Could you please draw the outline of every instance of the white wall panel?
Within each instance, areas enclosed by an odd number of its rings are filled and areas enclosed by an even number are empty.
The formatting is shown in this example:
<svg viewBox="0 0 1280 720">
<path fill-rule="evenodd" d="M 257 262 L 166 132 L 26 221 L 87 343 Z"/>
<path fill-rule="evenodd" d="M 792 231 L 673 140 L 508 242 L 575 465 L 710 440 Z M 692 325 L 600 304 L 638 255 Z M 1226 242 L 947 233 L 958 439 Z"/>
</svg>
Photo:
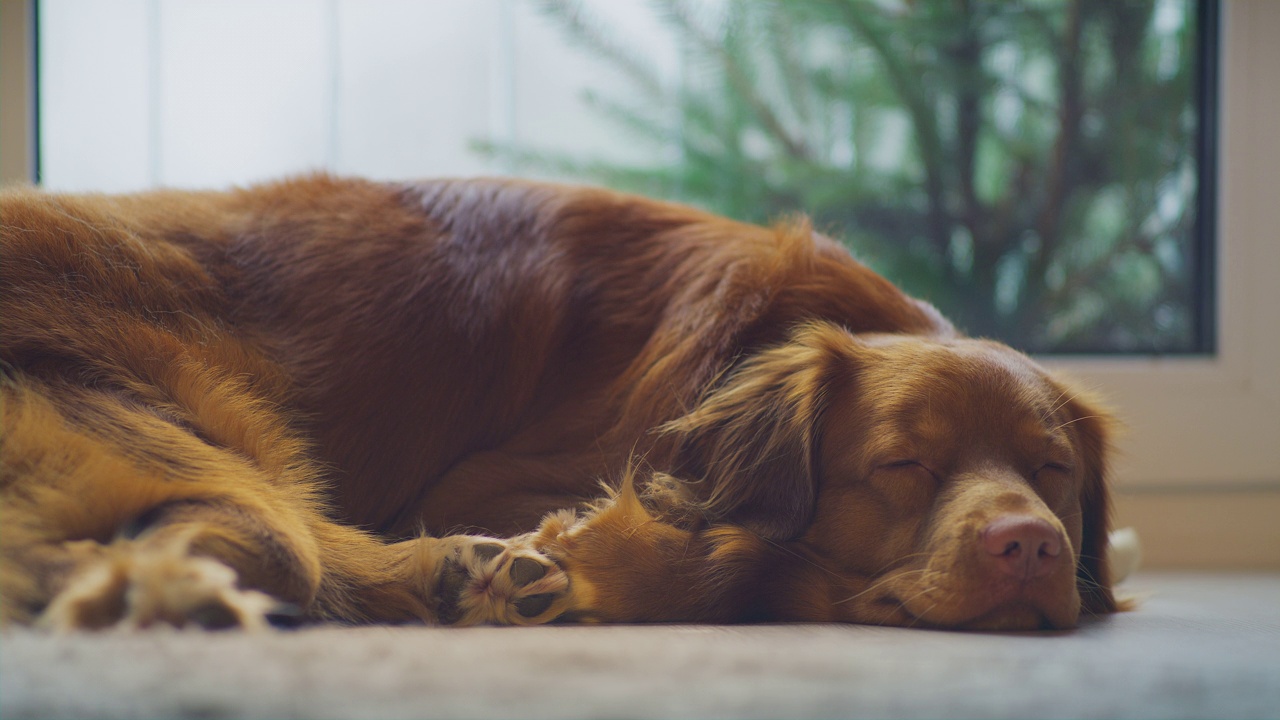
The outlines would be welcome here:
<svg viewBox="0 0 1280 720">
<path fill-rule="evenodd" d="M 53 0 L 41 3 L 39 28 L 40 160 L 43 183 L 51 189 L 70 191 L 125 191 L 150 186 L 149 62 L 148 23 L 149 0 Z"/>
<path fill-rule="evenodd" d="M 668 152 L 668 148 L 638 139 L 584 102 L 584 91 L 588 90 L 608 100 L 630 106 L 644 103 L 634 83 L 590 50 L 571 43 L 561 27 L 540 14 L 533 3 L 515 3 L 515 60 L 514 107 L 516 140 L 525 145 L 552 152 L 641 164 L 652 161 L 655 152 Z M 583 14 L 586 22 L 597 28 L 607 41 L 633 52 L 642 64 L 655 72 L 664 86 L 671 88 L 678 81 L 679 54 L 668 32 L 659 27 L 652 4 L 641 0 L 615 0 L 588 4 Z"/>
<path fill-rule="evenodd" d="M 562 30 L 523 0 L 42 0 L 43 167 L 46 186 L 67 189 L 133 190 L 149 186 L 217 187 L 319 169 L 390 179 L 501 173 L 508 165 L 475 152 L 475 141 L 513 142 L 545 152 L 642 163 L 673 149 L 624 137 L 624 131 L 582 101 L 587 88 L 613 99 L 635 98 L 634 87 L 592 52 L 568 43 Z M 611 0 L 588 5 L 587 15 L 652 66 L 668 88 L 678 82 L 679 54 L 644 0 Z"/>
<path fill-rule="evenodd" d="M 160 184 L 187 187 L 221 186 L 325 167 L 328 159 L 331 116 L 327 14 L 325 3 L 319 0 L 165 0 L 160 7 L 158 68 L 161 99 L 159 112 Z"/>
<path fill-rule="evenodd" d="M 427 3 L 406 0 L 342 0 L 338 8 L 339 100 L 337 109 L 338 135 L 337 170 L 380 178 L 409 178 L 430 176 L 488 174 L 494 169 L 468 148 L 469 141 L 486 136 L 490 128 L 492 57 L 491 37 L 499 20 L 496 0 L 437 0 Z"/>
</svg>

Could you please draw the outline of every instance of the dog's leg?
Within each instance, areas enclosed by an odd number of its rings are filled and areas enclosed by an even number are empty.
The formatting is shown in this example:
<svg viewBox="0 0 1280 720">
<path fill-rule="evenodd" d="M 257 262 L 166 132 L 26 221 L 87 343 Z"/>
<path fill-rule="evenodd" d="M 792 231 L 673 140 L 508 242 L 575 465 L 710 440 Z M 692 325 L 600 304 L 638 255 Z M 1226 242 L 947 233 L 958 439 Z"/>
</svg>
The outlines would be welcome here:
<svg viewBox="0 0 1280 720">
<path fill-rule="evenodd" d="M 14 531 L 32 542 L 6 542 L 3 557 L 5 619 L 32 620 L 52 630 L 93 629 L 115 626 L 144 627 L 156 625 L 257 628 L 285 607 L 305 607 L 315 595 L 319 577 L 315 551 L 262 522 L 252 510 L 227 501 L 179 500 L 156 507 L 142 515 L 146 527 L 126 527 L 112 538 L 100 540 L 66 527 L 44 527 L 18 503 L 5 503 L 5 515 L 23 526 Z M 45 535 L 46 541 L 35 540 L 32 535 Z"/>
<path fill-rule="evenodd" d="M 312 602 L 320 586 L 320 551 L 311 529 L 322 523 L 313 474 L 303 461 L 280 455 L 251 456 L 214 444 L 150 409 L 109 392 L 6 382 L 3 389 L 3 433 L 0 448 L 0 511 L 5 525 L 0 535 L 0 620 L 23 622 L 34 621 L 56 628 L 87 628 L 125 625 L 261 626 L 278 599 L 303 607 Z"/>
<path fill-rule="evenodd" d="M 367 577 L 354 583 L 362 589 L 355 594 L 360 609 L 353 613 L 376 621 L 397 621 L 405 601 L 388 595 L 393 591 L 407 591 L 428 610 L 422 619 L 435 624 L 465 626 L 482 624 L 525 625 L 546 623 L 560 616 L 572 603 L 568 576 L 556 564 L 530 546 L 527 536 L 506 539 L 467 535 L 454 535 L 438 538 L 424 536 L 386 546 L 382 559 L 387 569 L 382 573 L 383 579 L 371 583 Z M 392 578 L 393 586 L 386 585 L 386 577 Z"/>
<path fill-rule="evenodd" d="M 213 444 L 188 430 L 109 394 L 72 390 L 70 398 L 35 384 L 4 385 L 0 451 L 0 620 L 67 629 L 160 624 L 259 627 L 286 602 L 305 618 L 351 622 L 393 622 L 533 624 L 556 618 L 567 604 L 568 582 L 561 570 L 521 540 L 469 536 L 425 537 L 389 544 L 368 533 L 329 521 L 323 512 L 315 472 L 302 455 L 248 456 Z"/>
<path fill-rule="evenodd" d="M 199 501 L 178 501 L 154 508 L 108 543 L 82 539 L 36 546 L 8 559 L 20 558 L 52 598 L 39 614 L 38 624 L 54 629 L 94 629 L 112 626 L 143 627 L 154 625 L 261 628 L 268 622 L 293 622 L 310 619 L 349 622 L 421 622 L 446 625 L 509 624 L 520 625 L 545 623 L 561 615 L 571 603 L 567 575 L 523 540 L 472 536 L 423 537 L 388 545 L 358 530 L 328 523 L 315 527 L 316 551 L 303 554 L 294 545 L 294 536 L 282 534 L 242 507 Z M 303 567 L 309 560 L 319 562 L 319 568 Z"/>
<path fill-rule="evenodd" d="M 289 619 L 296 615 L 292 605 L 283 604 L 270 595 L 246 587 L 235 570 L 220 558 L 202 551 L 201 544 L 229 541 L 229 534 L 218 527 L 212 514 L 199 524 L 172 526 L 173 532 L 160 532 L 134 540 L 121 538 L 105 545 L 92 540 L 74 541 L 42 550 L 47 560 L 61 557 L 70 566 L 64 580 L 38 618 L 38 625 L 54 630 L 95 629 L 116 626 L 143 628 L 155 625 L 196 626 L 212 629 L 236 627 L 255 629 L 263 627 L 271 614 L 284 612 Z M 232 552 L 242 554 L 249 548 L 242 546 Z"/>
<path fill-rule="evenodd" d="M 126 529 L 127 534 L 106 547 L 57 595 L 40 621 L 54 628 L 193 623 L 209 628 L 263 626 L 263 621 L 334 620 L 345 622 L 416 622 L 462 626 L 484 624 L 521 625 L 545 623 L 561 615 L 570 603 L 568 576 L 523 540 L 463 535 L 418 538 L 389 545 L 362 531 L 326 522 L 314 523 L 306 533 L 283 533 L 247 507 L 185 500 L 158 507 Z M 314 548 L 298 548 L 298 538 L 314 538 Z M 68 549 L 91 556 L 94 548 L 79 546 Z"/>
</svg>

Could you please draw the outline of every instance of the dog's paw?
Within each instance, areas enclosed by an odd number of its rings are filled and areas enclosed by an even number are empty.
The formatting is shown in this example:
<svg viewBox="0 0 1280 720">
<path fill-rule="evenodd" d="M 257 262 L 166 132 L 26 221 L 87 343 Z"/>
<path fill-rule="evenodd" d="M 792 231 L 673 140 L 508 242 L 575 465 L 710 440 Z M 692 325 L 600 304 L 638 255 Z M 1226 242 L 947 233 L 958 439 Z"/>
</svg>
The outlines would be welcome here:
<svg viewBox="0 0 1280 720">
<path fill-rule="evenodd" d="M 570 582 L 566 574 L 553 562 L 530 546 L 524 537 L 505 540 L 478 536 L 452 536 L 438 539 L 433 587 L 437 617 L 441 624 L 459 626 L 486 624 L 509 625 L 529 625 L 550 622 L 562 614 L 570 605 Z"/>
<path fill-rule="evenodd" d="M 135 629 L 157 626 L 196 627 L 213 630 L 234 628 L 259 629 L 266 627 L 270 616 L 282 605 L 264 593 L 236 588 L 236 571 L 216 560 L 188 555 L 183 547 L 147 549 L 127 544 L 110 552 L 74 574 L 68 584 L 51 602 L 38 619 L 38 625 L 55 631 L 92 630 L 116 627 Z"/>
</svg>

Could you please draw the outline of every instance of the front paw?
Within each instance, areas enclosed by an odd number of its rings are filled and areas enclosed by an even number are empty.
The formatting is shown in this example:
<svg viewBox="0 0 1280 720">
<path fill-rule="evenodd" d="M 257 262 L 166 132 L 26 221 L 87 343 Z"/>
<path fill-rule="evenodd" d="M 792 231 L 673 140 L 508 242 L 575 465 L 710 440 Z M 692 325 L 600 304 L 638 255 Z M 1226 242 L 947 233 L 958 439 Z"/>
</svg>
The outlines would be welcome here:
<svg viewBox="0 0 1280 720">
<path fill-rule="evenodd" d="M 485 624 L 526 625 L 546 623 L 560 616 L 570 605 L 570 583 L 566 574 L 553 562 L 518 538 L 505 540 L 478 536 L 451 536 L 435 541 L 440 543 L 433 592 L 437 617 L 440 624 L 462 626 Z"/>
<path fill-rule="evenodd" d="M 236 628 L 253 630 L 265 628 L 281 604 L 263 593 L 237 587 L 235 570 L 215 560 L 187 554 L 185 541 L 159 548 L 148 548 L 127 542 L 111 548 L 107 555 L 83 568 L 52 601 L 37 621 L 41 627 L 59 631 L 116 627 L 138 629 L 166 625 L 176 627 L 200 627 L 213 630 Z"/>
</svg>

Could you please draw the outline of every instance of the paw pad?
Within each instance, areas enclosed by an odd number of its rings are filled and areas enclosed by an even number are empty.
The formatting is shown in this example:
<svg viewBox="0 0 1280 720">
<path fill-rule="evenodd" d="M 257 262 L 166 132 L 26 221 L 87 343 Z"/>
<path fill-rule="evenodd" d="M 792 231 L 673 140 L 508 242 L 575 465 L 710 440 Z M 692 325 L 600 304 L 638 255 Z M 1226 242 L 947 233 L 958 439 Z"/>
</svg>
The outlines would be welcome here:
<svg viewBox="0 0 1280 720">
<path fill-rule="evenodd" d="M 435 589 L 438 622 L 448 625 L 506 624 L 537 624 L 552 620 L 567 609 L 569 584 L 567 576 L 551 561 L 515 540 L 499 540 L 455 535 L 440 542 L 454 544 L 452 551 L 442 559 Z"/>
<path fill-rule="evenodd" d="M 544 613 L 551 606 L 555 599 L 555 595 L 550 593 L 545 593 L 536 595 L 528 596 L 515 602 L 516 611 L 523 617 L 532 618 Z"/>
<path fill-rule="evenodd" d="M 506 549 L 503 545 L 495 542 L 482 542 L 472 547 L 472 552 L 475 557 L 485 561 L 490 560 L 499 555 Z"/>
<path fill-rule="evenodd" d="M 512 581 L 517 587 L 522 587 L 545 576 L 548 567 L 541 563 L 528 557 L 517 557 L 512 561 L 509 572 Z"/>
</svg>

